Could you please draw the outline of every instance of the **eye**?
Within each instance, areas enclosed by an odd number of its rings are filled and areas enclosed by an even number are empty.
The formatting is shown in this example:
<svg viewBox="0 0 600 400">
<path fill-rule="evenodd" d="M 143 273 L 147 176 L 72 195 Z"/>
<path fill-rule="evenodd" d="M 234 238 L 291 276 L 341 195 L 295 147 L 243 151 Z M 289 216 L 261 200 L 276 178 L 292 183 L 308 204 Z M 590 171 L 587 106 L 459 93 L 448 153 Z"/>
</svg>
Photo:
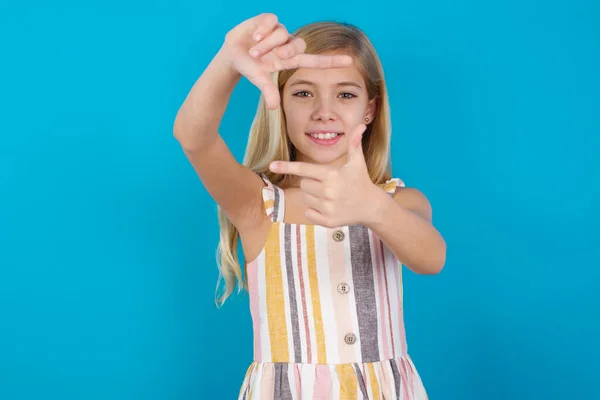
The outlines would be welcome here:
<svg viewBox="0 0 600 400">
<path fill-rule="evenodd" d="M 293 96 L 300 97 L 308 97 L 306 96 L 311 94 L 307 91 L 300 91 L 295 93 L 294 92 Z"/>
<path fill-rule="evenodd" d="M 299 91 L 292 94 L 293 96 L 298 97 L 312 97 L 312 95 L 310 92 L 303 90 L 304 91 Z M 344 92 L 339 95 L 342 99 L 352 99 L 358 97 L 354 94 L 349 92 Z"/>
</svg>

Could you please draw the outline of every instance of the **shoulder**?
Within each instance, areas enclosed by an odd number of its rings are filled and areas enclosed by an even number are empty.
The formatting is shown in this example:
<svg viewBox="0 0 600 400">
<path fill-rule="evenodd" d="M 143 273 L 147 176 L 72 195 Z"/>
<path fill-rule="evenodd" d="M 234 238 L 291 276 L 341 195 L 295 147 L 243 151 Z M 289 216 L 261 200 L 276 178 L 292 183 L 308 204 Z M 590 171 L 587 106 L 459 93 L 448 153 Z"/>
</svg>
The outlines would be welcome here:
<svg viewBox="0 0 600 400">
<path fill-rule="evenodd" d="M 397 178 L 393 178 L 378 186 L 382 187 L 387 192 L 391 194 L 392 198 L 401 206 L 417 214 L 430 222 L 432 218 L 432 207 L 426 195 L 416 188 L 412 187 L 407 187 L 401 179 Z"/>
</svg>

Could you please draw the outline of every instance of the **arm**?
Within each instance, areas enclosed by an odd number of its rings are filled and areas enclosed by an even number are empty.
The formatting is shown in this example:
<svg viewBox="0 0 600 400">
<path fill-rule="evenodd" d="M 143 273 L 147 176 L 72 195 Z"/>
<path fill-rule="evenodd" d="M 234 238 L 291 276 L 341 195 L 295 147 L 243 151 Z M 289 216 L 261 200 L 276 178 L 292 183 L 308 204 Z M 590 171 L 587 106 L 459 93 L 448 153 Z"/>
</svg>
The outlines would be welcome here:
<svg viewBox="0 0 600 400">
<path fill-rule="evenodd" d="M 431 223 L 431 208 L 427 199 L 418 190 L 400 188 L 395 192 L 393 197 L 372 182 L 368 172 L 361 143 L 362 135 L 366 126 L 360 123 L 349 135 L 347 161 L 341 168 L 295 161 L 291 162 L 280 161 L 271 164 L 270 169 L 276 173 L 289 174 L 301 177 L 300 187 L 303 192 L 303 202 L 309 206 L 304 215 L 313 223 L 329 227 L 336 227 L 359 223 L 369 227 L 389 247 L 399 261 L 417 273 L 426 274 L 439 273 L 445 263 L 446 247 L 444 240 Z"/>
<path fill-rule="evenodd" d="M 304 53 L 307 44 L 301 39 L 292 37 L 274 14 L 262 14 L 246 20 L 227 33 L 223 46 L 191 90 L 177 114 L 173 130 L 185 153 L 208 191 L 240 233 L 245 230 L 250 232 L 268 220 L 260 194 L 264 184 L 261 178 L 248 168 L 237 162 L 218 133 L 218 128 L 231 95 L 240 78 L 244 76 L 262 91 L 268 109 L 273 110 L 280 106 L 279 88 L 271 79 L 271 73 L 284 69 L 309 68 L 339 68 L 351 65 L 353 59 L 346 55 L 317 55 Z"/>
<path fill-rule="evenodd" d="M 394 254 L 400 262 L 416 273 L 423 274 L 436 274 L 440 272 L 445 264 L 446 254 L 446 242 L 432 224 L 432 210 L 427 198 L 418 190 L 410 188 L 398 188 L 397 192 L 392 196 L 376 187 L 372 195 L 372 201 L 375 206 L 370 218 L 366 225 L 375 232 Z"/>
<path fill-rule="evenodd" d="M 174 123 L 173 132 L 190 162 L 207 190 L 238 230 L 251 229 L 259 225 L 264 218 L 260 193 L 263 183 L 259 176 L 236 160 L 219 134 L 218 129 L 231 95 L 241 76 L 231 65 L 226 56 L 220 51 L 213 59 L 204 72 L 193 86 L 179 110 Z"/>
</svg>

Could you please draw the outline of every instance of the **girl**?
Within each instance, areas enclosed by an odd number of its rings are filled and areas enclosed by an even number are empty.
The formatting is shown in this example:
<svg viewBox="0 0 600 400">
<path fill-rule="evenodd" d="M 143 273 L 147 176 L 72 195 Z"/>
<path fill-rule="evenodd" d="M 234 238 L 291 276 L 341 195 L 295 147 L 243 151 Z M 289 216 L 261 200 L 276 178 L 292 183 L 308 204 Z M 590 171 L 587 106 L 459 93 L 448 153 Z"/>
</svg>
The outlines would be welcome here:
<svg viewBox="0 0 600 400">
<path fill-rule="evenodd" d="M 174 134 L 210 195 L 218 203 L 221 228 L 220 271 L 226 285 L 220 304 L 230 295 L 238 281 L 249 293 L 254 332 L 254 360 L 246 372 L 238 399 L 427 399 L 426 391 L 407 351 L 403 321 L 401 263 L 418 274 L 438 274 L 445 261 L 445 242 L 432 224 L 429 201 L 418 190 L 406 188 L 400 179 L 391 177 L 389 105 L 382 68 L 372 44 L 359 29 L 344 23 L 311 23 L 291 35 L 273 14 L 263 14 L 242 22 L 226 35 L 223 45 L 189 93 L 174 122 Z M 243 75 L 262 91 L 243 164 L 237 163 L 217 131 L 231 93 Z M 244 282 L 236 250 L 239 237 L 242 243 L 247 282 Z"/>
</svg>

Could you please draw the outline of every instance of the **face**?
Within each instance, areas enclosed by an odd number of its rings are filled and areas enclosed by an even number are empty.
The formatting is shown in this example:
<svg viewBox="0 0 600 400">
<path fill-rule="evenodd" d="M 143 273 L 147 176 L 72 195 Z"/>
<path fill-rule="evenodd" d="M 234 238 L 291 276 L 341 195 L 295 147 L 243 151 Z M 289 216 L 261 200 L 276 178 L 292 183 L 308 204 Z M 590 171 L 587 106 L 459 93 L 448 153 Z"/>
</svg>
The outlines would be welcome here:
<svg viewBox="0 0 600 400">
<path fill-rule="evenodd" d="M 372 121 L 375 113 L 376 104 L 375 100 L 369 100 L 364 79 L 357 68 L 353 65 L 349 67 L 336 69 L 298 69 L 289 79 L 283 88 L 282 103 L 286 118 L 288 135 L 296 150 L 296 160 L 313 163 L 340 166 L 345 163 L 348 145 L 348 135 L 359 123 L 365 123 L 365 117 Z"/>
</svg>

